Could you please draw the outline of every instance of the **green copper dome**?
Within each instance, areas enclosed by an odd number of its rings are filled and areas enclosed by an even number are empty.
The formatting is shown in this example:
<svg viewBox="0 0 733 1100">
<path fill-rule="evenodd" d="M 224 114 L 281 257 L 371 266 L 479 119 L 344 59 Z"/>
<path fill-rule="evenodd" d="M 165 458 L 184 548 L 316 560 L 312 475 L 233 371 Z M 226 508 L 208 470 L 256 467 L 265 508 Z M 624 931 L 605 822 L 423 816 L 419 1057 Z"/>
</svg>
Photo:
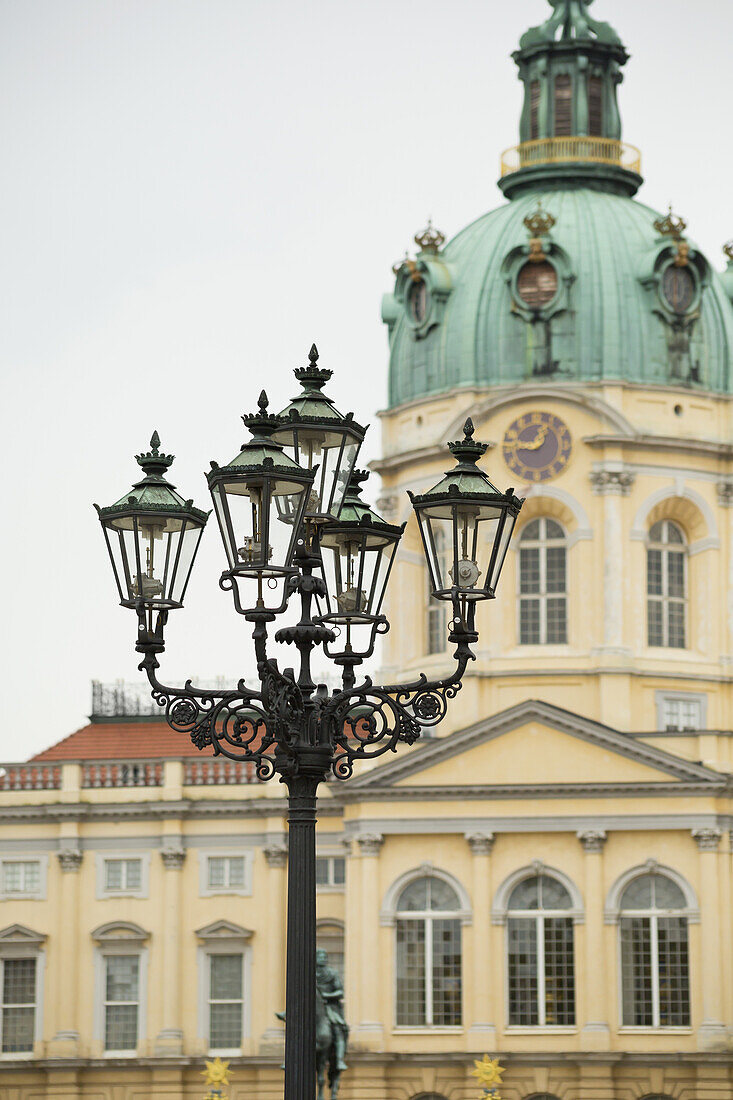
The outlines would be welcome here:
<svg viewBox="0 0 733 1100">
<path fill-rule="evenodd" d="M 639 152 L 622 143 L 616 93 L 627 54 L 615 30 L 588 15 L 588 0 L 550 0 L 554 10 L 546 22 L 524 35 L 514 58 L 526 90 L 518 146 L 503 156 L 500 186 L 510 202 L 478 219 L 449 242 L 431 226 L 415 238 L 418 254 L 395 265 L 395 289 L 384 297 L 382 314 L 390 336 L 389 404 L 393 406 L 458 387 L 503 385 L 530 380 L 593 382 L 608 380 L 691 387 L 721 393 L 732 393 L 733 317 L 731 276 L 720 277 L 686 235 L 686 222 L 671 213 L 665 216 L 632 199 L 641 182 Z"/>
</svg>

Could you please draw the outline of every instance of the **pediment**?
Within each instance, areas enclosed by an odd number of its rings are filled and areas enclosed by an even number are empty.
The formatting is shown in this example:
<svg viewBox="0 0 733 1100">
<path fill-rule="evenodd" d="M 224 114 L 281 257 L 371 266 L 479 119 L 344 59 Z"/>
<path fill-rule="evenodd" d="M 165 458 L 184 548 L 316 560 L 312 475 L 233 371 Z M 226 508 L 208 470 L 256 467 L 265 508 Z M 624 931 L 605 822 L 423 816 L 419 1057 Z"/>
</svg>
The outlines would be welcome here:
<svg viewBox="0 0 733 1100">
<path fill-rule="evenodd" d="M 701 765 L 694 764 L 595 721 L 541 701 L 529 700 L 448 736 L 419 744 L 413 751 L 350 782 L 351 792 L 394 787 L 402 789 L 451 787 L 460 795 L 460 788 L 482 788 L 520 792 L 528 788 L 561 792 L 563 787 L 575 791 L 581 786 L 613 789 L 675 784 L 725 786 L 725 776 Z"/>
<path fill-rule="evenodd" d="M 92 938 L 99 943 L 137 943 L 142 944 L 150 938 L 150 933 L 134 922 L 124 921 L 112 921 L 97 927 L 92 933 Z"/>
<path fill-rule="evenodd" d="M 207 942 L 226 940 L 247 940 L 252 937 L 253 932 L 233 922 L 222 919 L 211 923 L 197 930 L 196 934 L 198 938 Z"/>
<path fill-rule="evenodd" d="M 15 923 L 0 931 L 0 945 L 25 945 L 39 947 L 47 938 L 45 934 L 39 933 L 21 924 Z"/>
</svg>

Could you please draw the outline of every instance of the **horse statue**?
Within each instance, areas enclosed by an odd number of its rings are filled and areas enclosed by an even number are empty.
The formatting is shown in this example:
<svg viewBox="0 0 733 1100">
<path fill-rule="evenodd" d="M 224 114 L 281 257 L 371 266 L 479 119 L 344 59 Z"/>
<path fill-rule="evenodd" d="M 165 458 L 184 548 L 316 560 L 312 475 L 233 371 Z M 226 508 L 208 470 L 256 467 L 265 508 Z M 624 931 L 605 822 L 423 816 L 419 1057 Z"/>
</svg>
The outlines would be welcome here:
<svg viewBox="0 0 733 1100">
<path fill-rule="evenodd" d="M 342 1072 L 348 1068 L 344 1062 L 349 1030 L 343 1015 L 343 987 L 338 973 L 328 965 L 328 956 L 326 950 L 318 949 L 316 953 L 316 1063 L 318 1090 L 317 1100 L 325 1100 L 325 1087 L 327 1075 L 331 1100 L 337 1100 Z M 285 1020 L 285 1013 L 275 1013 L 279 1019 Z"/>
</svg>

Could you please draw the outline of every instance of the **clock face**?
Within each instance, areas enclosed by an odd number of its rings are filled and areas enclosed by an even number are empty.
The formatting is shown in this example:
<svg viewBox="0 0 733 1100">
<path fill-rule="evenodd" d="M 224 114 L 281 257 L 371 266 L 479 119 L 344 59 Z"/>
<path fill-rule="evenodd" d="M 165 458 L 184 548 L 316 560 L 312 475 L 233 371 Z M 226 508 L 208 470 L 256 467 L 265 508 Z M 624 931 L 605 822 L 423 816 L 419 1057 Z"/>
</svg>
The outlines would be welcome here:
<svg viewBox="0 0 733 1100">
<path fill-rule="evenodd" d="M 541 482 L 557 476 L 566 467 L 571 451 L 571 438 L 568 428 L 560 418 L 545 412 L 528 412 L 514 421 L 506 431 L 503 442 L 503 457 L 510 470 L 528 482 Z"/>
</svg>

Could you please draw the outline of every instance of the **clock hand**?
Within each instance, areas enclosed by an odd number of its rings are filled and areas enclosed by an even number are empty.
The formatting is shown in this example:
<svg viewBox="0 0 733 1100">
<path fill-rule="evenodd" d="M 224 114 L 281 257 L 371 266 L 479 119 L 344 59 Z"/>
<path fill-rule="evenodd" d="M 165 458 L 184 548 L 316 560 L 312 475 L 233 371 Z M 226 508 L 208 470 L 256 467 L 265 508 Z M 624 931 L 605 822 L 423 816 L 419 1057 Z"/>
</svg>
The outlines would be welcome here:
<svg viewBox="0 0 733 1100">
<path fill-rule="evenodd" d="M 517 445 L 517 449 L 532 451 L 538 450 L 544 443 L 548 433 L 548 425 L 544 425 L 540 427 L 537 435 L 533 441 L 529 442 L 525 442 L 519 441 Z"/>
</svg>

